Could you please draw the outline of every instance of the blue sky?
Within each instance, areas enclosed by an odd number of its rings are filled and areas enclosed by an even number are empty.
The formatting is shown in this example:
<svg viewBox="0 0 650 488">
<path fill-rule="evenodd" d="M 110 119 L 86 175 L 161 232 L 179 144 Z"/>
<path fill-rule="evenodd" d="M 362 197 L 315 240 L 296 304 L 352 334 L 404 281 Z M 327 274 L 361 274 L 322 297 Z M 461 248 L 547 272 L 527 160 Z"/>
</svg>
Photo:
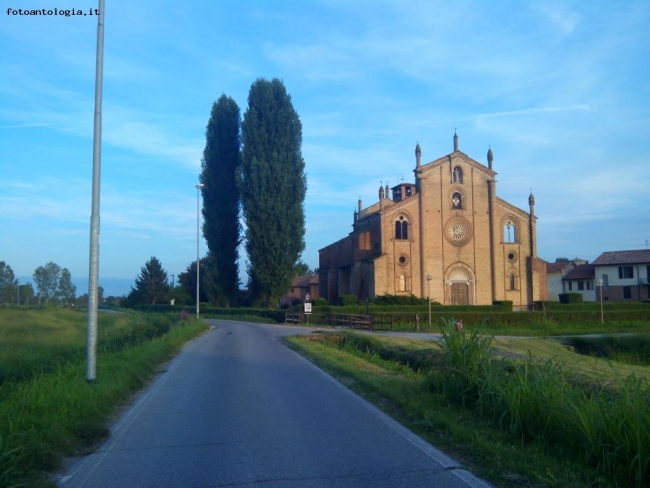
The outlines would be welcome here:
<svg viewBox="0 0 650 488">
<path fill-rule="evenodd" d="M 303 153 L 308 181 L 305 263 L 316 268 L 319 249 L 347 235 L 359 197 L 366 207 L 376 201 L 379 185 L 413 181 L 414 147 L 419 141 L 424 163 L 452 152 L 454 127 L 458 133 L 460 150 L 485 165 L 488 147 L 493 149 L 498 196 L 526 210 L 530 190 L 535 194 L 538 219 L 538 256 L 553 262 L 558 255 L 593 260 L 603 251 L 645 249 L 650 238 L 650 67 L 649 1 L 354 1 L 230 1 L 106 0 L 105 29 L 101 195 L 100 281 L 109 296 L 126 294 L 146 260 L 155 255 L 171 275 L 183 272 L 196 256 L 196 188 L 211 105 L 223 92 L 232 97 L 245 113 L 249 87 L 258 78 L 282 78 L 303 124 Z M 26 16 L 7 14 L 6 9 L 62 8 L 60 0 L 4 1 L 0 19 L 0 256 L 25 283 L 37 267 L 51 261 L 69 269 L 82 294 L 87 291 L 91 198 L 93 115 L 97 20 L 95 16 Z M 98 3 L 78 0 L 65 5 L 87 11 Z"/>
</svg>

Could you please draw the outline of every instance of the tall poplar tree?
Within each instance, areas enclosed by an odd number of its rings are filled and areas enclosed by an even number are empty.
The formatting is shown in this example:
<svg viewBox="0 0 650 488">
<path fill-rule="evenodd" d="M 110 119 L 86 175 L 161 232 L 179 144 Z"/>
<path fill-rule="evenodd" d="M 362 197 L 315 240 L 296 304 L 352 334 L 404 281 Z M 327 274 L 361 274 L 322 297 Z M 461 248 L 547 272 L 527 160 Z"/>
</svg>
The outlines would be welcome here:
<svg viewBox="0 0 650 488">
<path fill-rule="evenodd" d="M 246 224 L 245 245 L 249 260 L 248 269 L 250 291 L 254 301 L 266 301 L 270 307 L 285 293 L 293 273 L 294 267 L 304 249 L 305 220 L 304 205 L 307 184 L 304 172 L 305 164 L 301 154 L 302 134 L 301 122 L 282 81 L 277 79 L 269 81 L 261 78 L 253 83 L 249 91 L 248 106 L 242 125 L 242 170 L 240 174 L 240 187 L 243 212 Z"/>
<path fill-rule="evenodd" d="M 240 197 L 235 175 L 239 169 L 240 157 L 240 109 L 233 99 L 224 94 L 213 104 L 206 132 L 206 144 L 203 155 L 200 181 L 205 185 L 202 189 L 203 199 L 203 233 L 209 249 L 209 267 L 206 271 L 210 278 L 211 299 L 227 306 L 236 301 L 239 287 L 238 260 L 238 247 L 240 243 L 241 225 L 239 219 Z"/>
</svg>

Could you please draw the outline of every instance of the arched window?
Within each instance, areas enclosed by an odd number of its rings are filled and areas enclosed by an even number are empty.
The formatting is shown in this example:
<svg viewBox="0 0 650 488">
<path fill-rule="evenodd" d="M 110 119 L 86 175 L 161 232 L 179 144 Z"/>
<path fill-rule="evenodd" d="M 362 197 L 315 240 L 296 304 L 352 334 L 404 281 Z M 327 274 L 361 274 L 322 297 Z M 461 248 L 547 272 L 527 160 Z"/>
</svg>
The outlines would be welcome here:
<svg viewBox="0 0 650 488">
<path fill-rule="evenodd" d="M 453 170 L 452 175 L 452 183 L 458 183 L 462 184 L 463 182 L 463 172 L 461 167 L 460 166 L 456 166 Z"/>
<path fill-rule="evenodd" d="M 402 215 L 398 218 L 400 219 L 395 222 L 395 239 L 405 240 L 408 239 L 408 223 Z"/>
<path fill-rule="evenodd" d="M 503 242 L 510 243 L 517 242 L 516 233 L 516 227 L 515 223 L 511 220 L 507 220 L 504 225 L 503 230 Z"/>
<path fill-rule="evenodd" d="M 399 291 L 406 291 L 406 279 L 404 274 L 401 274 L 399 278 Z"/>
<path fill-rule="evenodd" d="M 452 208 L 455 209 L 462 209 L 462 197 L 460 193 L 459 192 L 455 192 L 452 197 Z"/>
<path fill-rule="evenodd" d="M 516 290 L 516 277 L 514 273 L 511 273 L 509 277 L 509 289 L 512 290 Z"/>
</svg>

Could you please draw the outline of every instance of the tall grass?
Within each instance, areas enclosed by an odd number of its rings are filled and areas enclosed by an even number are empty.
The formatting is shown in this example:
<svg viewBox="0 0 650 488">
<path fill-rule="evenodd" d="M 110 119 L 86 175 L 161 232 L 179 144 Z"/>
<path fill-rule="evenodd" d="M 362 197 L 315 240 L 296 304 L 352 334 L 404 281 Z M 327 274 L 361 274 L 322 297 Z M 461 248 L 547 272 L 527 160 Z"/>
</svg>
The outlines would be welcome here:
<svg viewBox="0 0 650 488">
<path fill-rule="evenodd" d="M 97 365 L 97 381 L 91 384 L 85 381 L 85 343 L 84 314 L 49 310 L 29 312 L 26 316 L 12 316 L 10 321 L 0 310 L 0 369 L 3 373 L 3 380 L 0 384 L 0 486 L 50 486 L 42 474 L 56 468 L 63 456 L 81 453 L 94 443 L 108 435 L 107 423 L 114 409 L 123 403 L 155 373 L 158 364 L 179 348 L 187 340 L 206 329 L 206 323 L 193 320 L 182 321 L 176 316 L 153 316 L 117 314 L 100 314 Z M 39 349 L 39 354 L 26 356 L 24 367 L 28 373 L 18 374 L 20 364 L 15 358 L 29 348 Z M 4 351 L 10 351 L 8 361 L 5 357 Z"/>
<path fill-rule="evenodd" d="M 529 356 L 525 360 L 494 359 L 491 349 L 491 339 L 453 330 L 453 320 L 449 320 L 442 332 L 442 347 L 446 369 L 445 374 L 433 371 L 430 381 L 431 388 L 444 393 L 450 400 L 475 410 L 508 431 L 513 438 L 525 442 L 541 442 L 561 449 L 567 447 L 579 453 L 617 486 L 646 487 L 650 485 L 650 386 L 646 380 L 631 376 L 620 380 L 616 388 L 599 388 L 582 384 L 568 373 L 562 363 L 553 358 L 540 363 Z"/>
</svg>

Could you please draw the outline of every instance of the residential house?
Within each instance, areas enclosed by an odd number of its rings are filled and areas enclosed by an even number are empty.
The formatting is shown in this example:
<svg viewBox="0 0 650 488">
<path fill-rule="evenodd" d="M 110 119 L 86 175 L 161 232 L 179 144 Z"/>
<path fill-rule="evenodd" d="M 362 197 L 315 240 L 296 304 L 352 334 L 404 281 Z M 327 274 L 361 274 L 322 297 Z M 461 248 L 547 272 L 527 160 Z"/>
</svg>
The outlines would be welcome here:
<svg viewBox="0 0 650 488">
<path fill-rule="evenodd" d="M 567 292 L 565 278 L 576 266 L 587 264 L 587 261 L 576 258 L 574 260 L 550 263 L 547 263 L 546 267 L 547 287 L 547 299 L 553 301 L 559 301 L 559 295 Z"/>
<path fill-rule="evenodd" d="M 293 278 L 290 289 L 287 294 L 280 299 L 280 306 L 290 306 L 297 301 L 304 303 L 309 294 L 309 301 L 319 297 L 319 279 L 318 275 L 307 275 Z"/>
<path fill-rule="evenodd" d="M 593 263 L 595 267 L 595 284 L 597 288 L 596 299 L 600 301 L 600 292 L 604 301 L 636 301 L 650 299 L 650 249 L 643 250 L 615 251 L 602 253 Z"/>
<path fill-rule="evenodd" d="M 591 302 L 597 300 L 594 283 L 595 275 L 595 266 L 592 264 L 581 264 L 568 272 L 564 279 L 566 293 L 576 293 L 582 295 L 584 302 Z"/>
</svg>

